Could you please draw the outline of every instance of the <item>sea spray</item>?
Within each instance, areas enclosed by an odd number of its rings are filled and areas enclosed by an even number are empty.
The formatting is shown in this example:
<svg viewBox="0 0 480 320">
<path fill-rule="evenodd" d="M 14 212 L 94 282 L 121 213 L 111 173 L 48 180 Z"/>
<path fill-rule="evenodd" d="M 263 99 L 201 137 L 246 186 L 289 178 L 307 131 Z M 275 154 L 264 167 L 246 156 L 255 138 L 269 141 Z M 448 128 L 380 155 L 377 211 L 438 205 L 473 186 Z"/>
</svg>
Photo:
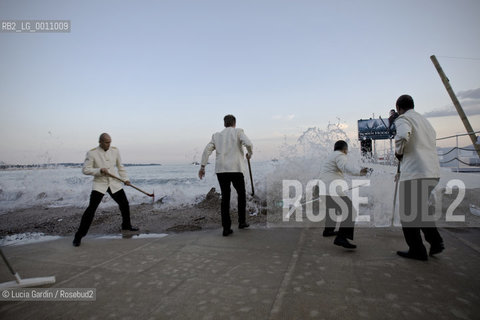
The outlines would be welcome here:
<svg viewBox="0 0 480 320">
<path fill-rule="evenodd" d="M 367 225 L 387 225 L 391 221 L 392 203 L 394 188 L 393 180 L 395 168 L 390 166 L 372 165 L 369 158 L 362 158 L 358 141 L 347 134 L 342 123 L 338 121 L 337 123 L 330 124 L 324 129 L 316 127 L 309 128 L 302 133 L 294 144 L 284 143 L 280 149 L 281 158 L 274 170 L 267 174 L 266 181 L 264 188 L 259 188 L 258 195 L 267 200 L 267 206 L 271 214 L 278 214 L 282 206 L 283 180 L 294 180 L 300 182 L 301 186 L 306 186 L 308 182 L 314 179 L 320 179 L 320 172 L 324 159 L 333 151 L 333 147 L 336 141 L 343 140 L 349 144 L 349 152 L 347 156 L 350 162 L 354 163 L 361 167 L 373 167 L 373 172 L 367 177 L 345 177 L 350 186 L 352 178 L 365 179 L 370 180 L 370 185 L 360 187 L 352 192 L 358 192 L 360 196 L 368 198 L 368 203 L 361 206 L 359 214 L 370 216 L 371 223 Z M 306 200 L 305 188 L 303 189 L 302 202 Z M 352 190 L 346 193 L 351 196 Z M 278 221 L 278 216 L 273 219 Z"/>
<path fill-rule="evenodd" d="M 27 170 L 0 171 L 0 212 L 37 206 L 46 207 L 66 207 L 70 206 L 83 208 L 87 206 L 92 184 L 92 177 L 83 175 L 80 168 L 42 168 Z M 321 161 L 332 149 L 335 141 L 341 139 L 346 140 L 350 146 L 350 157 L 354 157 L 356 162 L 360 157 L 355 144 L 342 129 L 341 121 L 334 124 L 329 124 L 325 130 L 314 127 L 306 130 L 300 135 L 296 143 L 291 145 L 283 144 L 280 148 L 280 162 L 252 162 L 255 183 L 256 197 L 248 197 L 248 209 L 249 213 L 257 214 L 265 210 L 268 191 L 272 189 L 267 181 L 271 177 L 282 178 L 293 177 L 304 181 L 318 176 Z M 214 171 L 214 165 L 207 166 L 206 178 L 202 181 L 197 178 L 198 166 L 187 164 L 183 165 L 148 166 L 144 167 L 128 167 L 127 171 L 132 183 L 147 191 L 155 191 L 157 198 L 163 200 L 155 204 L 155 208 L 164 208 L 189 205 L 197 203 L 203 199 L 209 190 L 213 187 L 220 190 Z M 150 199 L 130 188 L 124 187 L 131 204 L 150 203 Z M 116 206 L 115 202 L 107 195 L 100 206 Z M 236 192 L 232 192 L 232 208 L 236 208 Z M 246 173 L 247 193 L 250 192 L 250 182 Z"/>
<path fill-rule="evenodd" d="M 361 197 L 366 197 L 368 202 L 360 206 L 358 214 L 368 216 L 367 222 L 356 224 L 360 226 L 376 226 L 380 227 L 391 226 L 392 221 L 393 201 L 395 187 L 394 178 L 396 170 L 396 165 L 374 164 L 371 158 L 361 156 L 358 140 L 350 138 L 343 128 L 341 121 L 334 124 L 329 124 L 325 130 L 316 127 L 310 128 L 303 132 L 294 144 L 284 143 L 280 149 L 280 159 L 273 170 L 266 173 L 265 184 L 257 187 L 259 196 L 267 200 L 267 212 L 274 215 L 273 220 L 269 216 L 268 221 L 277 222 L 282 213 L 283 201 L 283 180 L 296 180 L 303 186 L 301 202 L 306 202 L 305 187 L 309 181 L 320 178 L 320 172 L 324 158 L 333 151 L 333 145 L 338 140 L 345 140 L 349 145 L 348 160 L 362 167 L 368 167 L 374 170 L 366 177 L 354 177 L 344 176 L 350 188 L 352 179 L 369 179 L 369 185 L 349 190 L 348 195 L 352 198 L 352 192 L 358 192 Z M 480 186 L 479 174 L 468 174 L 454 173 L 446 168 L 442 168 L 440 182 L 433 191 L 431 199 L 431 205 L 440 202 L 440 206 L 443 216 L 460 193 L 454 190 L 452 195 L 445 194 L 446 185 L 454 180 L 461 181 L 460 186 L 466 185 L 467 191 L 465 197 L 460 204 L 453 209 L 457 215 L 470 215 L 470 220 L 463 226 L 480 226 L 480 221 L 472 219 L 471 206 L 480 204 L 478 193 Z"/>
<path fill-rule="evenodd" d="M 318 179 L 323 159 L 332 152 L 335 141 L 344 139 L 349 145 L 349 160 L 361 166 L 373 167 L 374 171 L 369 177 L 371 186 L 357 188 L 361 196 L 368 197 L 368 204 L 360 207 L 360 214 L 367 214 L 372 218 L 373 224 L 381 226 L 388 225 L 391 220 L 394 186 L 393 179 L 396 167 L 369 163 L 369 159 L 362 158 L 356 137 L 349 136 L 344 129 L 344 125 L 339 121 L 324 128 L 312 127 L 301 133 L 295 143 L 289 144 L 285 143 L 279 147 L 278 161 L 252 162 L 255 187 L 255 197 L 247 196 L 247 209 L 249 214 L 262 214 L 275 208 L 282 199 L 282 179 L 296 179 L 304 185 L 311 179 Z M 87 207 L 92 185 L 92 177 L 83 175 L 80 168 L 56 167 L 58 168 L 40 168 L 28 170 L 0 170 L 0 213 L 18 209 L 39 206 L 43 208 L 56 207 L 74 207 L 83 208 Z M 163 200 L 154 204 L 153 209 L 165 209 L 196 204 L 203 200 L 212 187 L 220 190 L 213 165 L 208 165 L 205 179 L 201 180 L 197 177 L 199 167 L 191 164 L 176 165 L 128 167 L 127 171 L 132 183 L 141 188 L 150 192 L 155 191 L 156 198 Z M 480 181 L 477 174 L 467 174 L 453 173 L 446 169 L 442 169 L 442 176 L 438 189 L 440 193 L 444 192 L 446 184 L 450 179 L 462 179 L 467 189 L 480 188 Z M 152 199 L 128 187 L 124 187 L 131 204 L 150 204 Z M 470 211 L 468 205 L 480 206 L 478 194 L 466 192 L 466 212 Z M 100 206 L 116 206 L 115 202 L 107 195 Z M 236 192 L 232 190 L 232 209 L 236 209 Z M 245 172 L 247 193 L 250 193 L 250 180 Z M 345 177 L 349 183 L 351 178 Z M 448 208 L 449 203 L 443 205 Z"/>
</svg>

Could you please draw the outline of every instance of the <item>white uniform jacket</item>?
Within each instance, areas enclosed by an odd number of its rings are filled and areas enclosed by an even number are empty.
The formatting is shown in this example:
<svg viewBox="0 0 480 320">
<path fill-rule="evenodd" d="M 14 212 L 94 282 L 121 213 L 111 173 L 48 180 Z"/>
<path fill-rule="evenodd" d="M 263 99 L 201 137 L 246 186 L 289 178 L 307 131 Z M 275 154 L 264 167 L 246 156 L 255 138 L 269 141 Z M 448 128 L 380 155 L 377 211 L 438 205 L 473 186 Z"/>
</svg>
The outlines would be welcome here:
<svg viewBox="0 0 480 320">
<path fill-rule="evenodd" d="M 331 194 L 329 191 L 330 185 L 333 181 L 338 180 L 344 180 L 344 173 L 355 176 L 359 176 L 360 174 L 361 168 L 355 165 L 349 161 L 347 156 L 342 152 L 337 150 L 327 156 L 322 165 L 320 173 L 320 180 L 325 184 L 326 188 L 326 194 L 334 196 L 336 195 L 341 196 L 345 196 L 345 192 L 340 192 L 340 188 L 338 188 L 336 194 Z"/>
<path fill-rule="evenodd" d="M 251 142 L 244 133 L 243 129 L 230 127 L 226 127 L 223 131 L 213 134 L 212 138 L 205 148 L 202 156 L 201 165 L 205 166 L 211 153 L 216 149 L 216 158 L 215 173 L 232 172 L 244 172 L 245 162 L 243 147 L 244 145 L 246 148 L 248 153 L 251 155 L 253 151 L 253 146 Z"/>
<path fill-rule="evenodd" d="M 97 191 L 103 194 L 110 188 L 112 193 L 115 193 L 123 188 L 123 183 L 113 178 L 104 175 L 100 172 L 101 168 L 107 168 L 109 172 L 120 177 L 124 180 L 128 180 L 128 177 L 125 168 L 122 163 L 119 150 L 115 147 L 111 147 L 105 152 L 100 146 L 87 152 L 86 158 L 83 165 L 82 172 L 86 175 L 94 175 L 93 186 L 93 190 Z"/>
<path fill-rule="evenodd" d="M 395 145 L 396 153 L 403 154 L 403 158 L 401 162 L 400 172 L 400 181 L 404 181 L 409 180 L 425 178 L 440 178 L 440 168 L 439 161 L 436 149 L 436 132 L 432 126 L 426 118 L 414 110 L 410 109 L 398 117 L 395 122 L 397 130 L 395 138 Z"/>
</svg>

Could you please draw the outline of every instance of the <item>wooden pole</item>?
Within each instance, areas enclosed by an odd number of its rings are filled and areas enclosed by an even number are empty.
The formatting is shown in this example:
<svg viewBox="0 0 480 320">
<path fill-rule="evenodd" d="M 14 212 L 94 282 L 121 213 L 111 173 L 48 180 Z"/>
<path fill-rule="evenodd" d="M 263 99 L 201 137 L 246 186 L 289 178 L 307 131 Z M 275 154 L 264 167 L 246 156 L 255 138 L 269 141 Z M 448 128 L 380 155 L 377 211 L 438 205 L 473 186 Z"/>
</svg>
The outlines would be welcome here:
<svg viewBox="0 0 480 320">
<path fill-rule="evenodd" d="M 448 79 L 434 54 L 430 58 L 438 72 L 441 79 L 455 107 L 467 131 L 467 133 L 470 137 L 474 147 L 480 159 L 480 145 L 476 141 L 477 138 L 471 125 L 469 122 L 467 117 L 450 84 Z"/>
</svg>

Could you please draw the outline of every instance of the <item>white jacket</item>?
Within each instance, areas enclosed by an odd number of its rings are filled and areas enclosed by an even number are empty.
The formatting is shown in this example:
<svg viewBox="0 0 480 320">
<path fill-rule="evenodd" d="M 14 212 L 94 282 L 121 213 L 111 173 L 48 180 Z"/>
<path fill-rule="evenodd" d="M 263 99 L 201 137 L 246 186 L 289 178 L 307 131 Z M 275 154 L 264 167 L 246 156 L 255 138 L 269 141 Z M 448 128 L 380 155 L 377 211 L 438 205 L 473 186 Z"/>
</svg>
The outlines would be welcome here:
<svg viewBox="0 0 480 320">
<path fill-rule="evenodd" d="M 361 173 L 361 168 L 355 165 L 349 161 L 347 156 L 342 152 L 337 150 L 327 156 L 322 165 L 320 173 L 320 180 L 325 184 L 326 188 L 326 195 L 330 194 L 329 190 L 331 182 L 338 180 L 344 180 L 344 173 L 358 177 Z M 337 194 L 331 194 L 334 195 L 344 196 L 346 194 L 337 190 Z"/>
<path fill-rule="evenodd" d="M 223 131 L 213 134 L 212 138 L 205 148 L 202 156 L 201 165 L 205 166 L 211 153 L 216 149 L 216 158 L 215 173 L 232 172 L 244 172 L 245 162 L 243 147 L 244 145 L 246 148 L 248 153 L 251 155 L 253 151 L 253 146 L 251 142 L 244 133 L 243 129 L 230 127 L 226 127 Z"/>
<path fill-rule="evenodd" d="M 440 178 L 440 167 L 436 149 L 436 132 L 432 126 L 426 118 L 414 110 L 410 109 L 400 116 L 395 121 L 397 132 L 395 138 L 396 153 L 404 155 L 400 167 L 400 181 L 427 178 Z"/>
<path fill-rule="evenodd" d="M 93 186 L 93 190 L 98 191 L 104 195 L 109 187 L 112 193 L 115 193 L 123 188 L 123 183 L 113 178 L 104 175 L 100 172 L 101 168 L 107 168 L 110 173 L 118 176 L 124 180 L 128 180 L 128 177 L 125 168 L 122 163 L 119 150 L 115 147 L 110 147 L 106 152 L 99 146 L 89 151 L 88 150 L 82 169 L 83 174 L 88 175 L 94 175 Z"/>
</svg>

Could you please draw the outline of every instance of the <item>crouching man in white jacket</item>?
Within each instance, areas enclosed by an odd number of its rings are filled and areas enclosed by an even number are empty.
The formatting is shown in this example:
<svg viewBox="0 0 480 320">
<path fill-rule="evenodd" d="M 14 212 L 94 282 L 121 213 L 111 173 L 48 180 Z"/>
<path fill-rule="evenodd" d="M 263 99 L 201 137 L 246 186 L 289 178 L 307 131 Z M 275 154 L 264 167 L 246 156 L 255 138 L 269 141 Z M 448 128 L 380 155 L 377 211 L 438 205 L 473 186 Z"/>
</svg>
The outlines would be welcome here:
<svg viewBox="0 0 480 320">
<path fill-rule="evenodd" d="M 354 232 L 354 226 L 355 216 L 353 204 L 349 197 L 342 190 L 337 190 L 332 194 L 327 190 L 326 200 L 326 207 L 327 209 L 325 223 L 325 228 L 323 234 L 324 237 L 336 236 L 333 244 L 349 249 L 353 249 L 357 246 L 350 243 L 348 239 L 353 240 Z M 324 161 L 322 166 L 320 175 L 321 179 L 326 185 L 326 190 L 330 189 L 330 185 L 340 180 L 344 180 L 344 174 L 356 176 L 365 176 L 368 172 L 368 168 L 360 168 L 354 165 L 347 160 L 348 148 L 348 144 L 342 140 L 338 140 L 334 146 L 334 152 L 329 155 Z M 346 217 L 341 222 L 338 232 L 335 230 L 336 222 L 338 215 Z M 332 209 L 335 214 L 335 219 L 329 215 Z M 341 206 L 340 203 L 346 204 L 346 206 Z"/>
</svg>

